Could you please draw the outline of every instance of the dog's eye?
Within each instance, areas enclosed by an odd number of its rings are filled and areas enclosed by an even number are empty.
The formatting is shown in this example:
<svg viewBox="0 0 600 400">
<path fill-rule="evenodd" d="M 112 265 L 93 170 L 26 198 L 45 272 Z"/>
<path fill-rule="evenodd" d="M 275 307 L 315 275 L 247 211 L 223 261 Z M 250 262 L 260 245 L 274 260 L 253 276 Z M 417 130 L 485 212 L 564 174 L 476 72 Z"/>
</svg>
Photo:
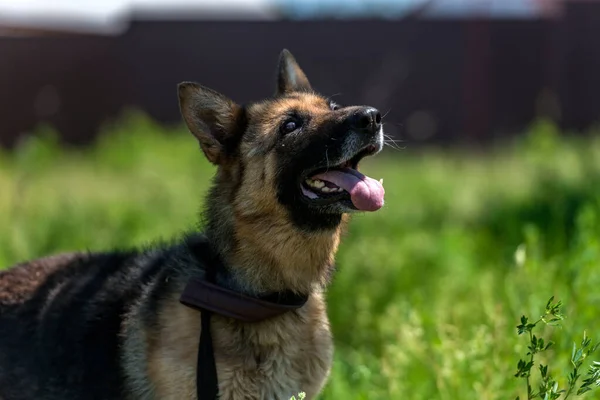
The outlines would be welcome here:
<svg viewBox="0 0 600 400">
<path fill-rule="evenodd" d="M 281 127 L 281 130 L 283 134 L 288 134 L 293 132 L 301 126 L 301 124 L 298 120 L 294 119 L 289 119 L 284 122 Z"/>
<path fill-rule="evenodd" d="M 339 105 L 333 102 L 331 102 L 330 105 L 331 110 L 334 111 L 335 111 L 341 108 Z"/>
</svg>

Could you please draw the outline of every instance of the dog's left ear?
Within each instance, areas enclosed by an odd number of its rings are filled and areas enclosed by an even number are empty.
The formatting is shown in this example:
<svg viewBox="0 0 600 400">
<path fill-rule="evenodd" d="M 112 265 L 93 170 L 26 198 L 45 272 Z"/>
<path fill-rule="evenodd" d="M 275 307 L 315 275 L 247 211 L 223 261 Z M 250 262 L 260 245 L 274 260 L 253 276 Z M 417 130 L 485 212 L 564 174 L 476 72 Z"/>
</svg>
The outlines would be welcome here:
<svg viewBox="0 0 600 400">
<path fill-rule="evenodd" d="M 277 90 L 276 94 L 279 95 L 295 91 L 308 91 L 312 89 L 310 84 L 306 76 L 289 50 L 283 49 L 279 57 L 278 67 L 277 72 L 278 76 L 277 81 Z"/>
<path fill-rule="evenodd" d="M 199 141 L 202 150 L 209 161 L 214 164 L 218 165 L 223 163 L 227 155 L 227 146 L 235 139 L 237 123 L 242 110 L 237 104 L 225 96 L 211 89 L 193 82 L 183 82 L 178 85 L 179 102 L 181 113 L 189 129 Z"/>
</svg>

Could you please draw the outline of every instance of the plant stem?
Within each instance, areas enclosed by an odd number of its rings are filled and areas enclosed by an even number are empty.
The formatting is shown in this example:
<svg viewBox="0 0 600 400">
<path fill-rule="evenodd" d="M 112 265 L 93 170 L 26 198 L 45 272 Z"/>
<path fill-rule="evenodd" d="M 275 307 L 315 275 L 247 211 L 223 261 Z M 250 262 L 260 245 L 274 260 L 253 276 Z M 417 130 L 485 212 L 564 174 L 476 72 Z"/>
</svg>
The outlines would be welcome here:
<svg viewBox="0 0 600 400">
<path fill-rule="evenodd" d="M 531 329 L 528 330 L 529 334 L 530 342 L 532 348 L 531 353 L 530 361 L 533 369 L 533 365 L 534 355 L 536 353 L 536 349 L 533 345 L 533 332 L 532 334 L 533 329 L 538 323 L 542 321 L 544 317 L 543 316 L 533 323 Z M 527 390 L 527 396 L 528 400 L 533 400 L 535 397 L 532 392 L 530 384 L 530 381 L 531 369 L 530 369 L 527 374 L 526 378 Z"/>
<path fill-rule="evenodd" d="M 527 394 L 528 400 L 530 400 L 535 399 L 533 398 L 530 383 L 531 368 L 527 374 L 526 378 L 527 390 Z M 533 363 L 535 351 L 535 349 L 531 349 L 531 354 L 530 361 L 533 369 Z M 530 343 L 534 342 L 533 341 L 533 336 L 532 332 L 533 328 L 529 330 Z M 533 325 L 537 325 L 538 321 Z"/>
</svg>

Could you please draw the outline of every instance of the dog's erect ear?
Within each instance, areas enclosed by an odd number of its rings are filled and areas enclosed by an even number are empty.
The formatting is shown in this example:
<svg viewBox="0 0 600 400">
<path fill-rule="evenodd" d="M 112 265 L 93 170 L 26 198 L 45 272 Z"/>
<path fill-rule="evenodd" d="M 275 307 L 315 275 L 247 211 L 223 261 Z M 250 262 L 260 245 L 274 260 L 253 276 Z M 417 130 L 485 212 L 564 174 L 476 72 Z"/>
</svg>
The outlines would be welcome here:
<svg viewBox="0 0 600 400">
<path fill-rule="evenodd" d="M 311 90 L 311 86 L 306 76 L 291 53 L 287 49 L 283 49 L 279 57 L 277 72 L 278 75 L 277 80 L 277 90 L 276 94 L 280 95 L 294 91 Z"/>
<path fill-rule="evenodd" d="M 219 164 L 223 161 L 226 151 L 226 147 L 236 133 L 237 122 L 241 109 L 236 103 L 219 93 L 213 90 L 193 82 L 183 82 L 178 85 L 179 104 L 182 115 L 190 131 L 196 136 L 205 155 L 212 164 Z"/>
</svg>

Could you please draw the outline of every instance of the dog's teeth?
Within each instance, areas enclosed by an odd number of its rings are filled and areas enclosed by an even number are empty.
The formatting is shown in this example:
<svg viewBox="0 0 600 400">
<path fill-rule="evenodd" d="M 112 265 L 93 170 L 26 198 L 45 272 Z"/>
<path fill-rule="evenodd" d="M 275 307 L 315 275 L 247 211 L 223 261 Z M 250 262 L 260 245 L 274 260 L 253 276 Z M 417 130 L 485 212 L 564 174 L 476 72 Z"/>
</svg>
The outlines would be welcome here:
<svg viewBox="0 0 600 400">
<path fill-rule="evenodd" d="M 307 179 L 306 182 L 309 186 L 320 189 L 321 188 L 325 185 L 323 181 L 316 179 L 315 180 L 311 179 Z"/>
<path fill-rule="evenodd" d="M 382 186 L 383 184 L 383 179 L 382 177 L 379 181 Z"/>
<path fill-rule="evenodd" d="M 332 190 L 332 189 L 326 186 L 323 187 L 319 189 L 322 190 L 320 191 L 327 193 L 331 192 Z"/>
</svg>

